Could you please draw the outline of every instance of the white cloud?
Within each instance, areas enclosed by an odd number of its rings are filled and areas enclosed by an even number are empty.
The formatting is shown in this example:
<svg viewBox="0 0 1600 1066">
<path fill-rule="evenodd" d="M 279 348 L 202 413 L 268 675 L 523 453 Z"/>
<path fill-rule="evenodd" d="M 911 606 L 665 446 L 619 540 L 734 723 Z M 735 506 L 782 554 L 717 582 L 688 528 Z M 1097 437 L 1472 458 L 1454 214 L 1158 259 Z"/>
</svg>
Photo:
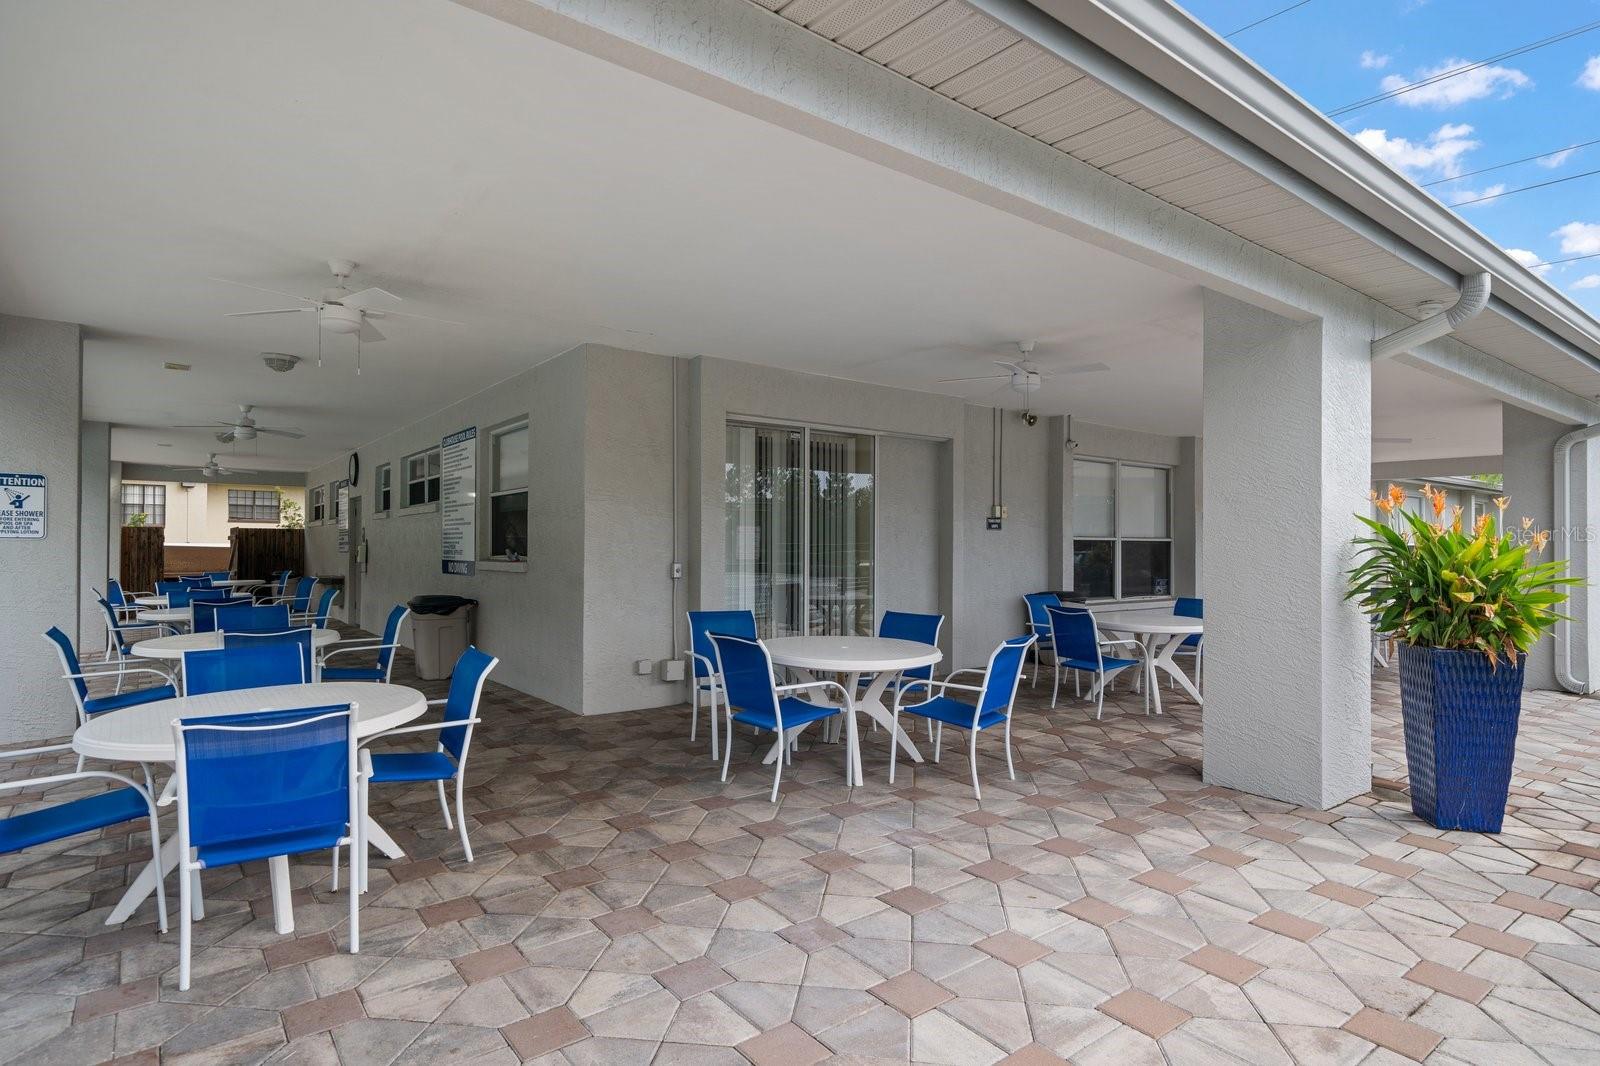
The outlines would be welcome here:
<svg viewBox="0 0 1600 1066">
<path fill-rule="evenodd" d="M 1588 89 L 1600 91 L 1600 54 L 1589 58 L 1583 70 L 1577 80 L 1577 84 Z"/>
<path fill-rule="evenodd" d="M 1490 65 L 1476 68 L 1397 95 L 1393 101 L 1406 106 L 1445 109 L 1470 101 L 1494 97 L 1503 99 L 1532 84 L 1532 80 L 1519 69 Z M 1470 64 L 1468 60 L 1451 57 L 1435 67 L 1420 69 L 1409 79 L 1394 75 L 1385 76 L 1379 84 L 1385 92 L 1393 92 L 1406 86 Z"/>
<path fill-rule="evenodd" d="M 1560 252 L 1568 256 L 1588 255 L 1600 253 L 1600 224 L 1573 221 L 1562 226 L 1551 235 L 1561 238 Z"/>
<path fill-rule="evenodd" d="M 1362 52 L 1359 59 L 1360 66 L 1364 69 L 1382 69 L 1388 66 L 1392 57 L 1387 54 L 1379 54 L 1369 49 Z"/>
<path fill-rule="evenodd" d="M 1550 265 L 1543 262 L 1542 258 L 1530 250 L 1514 248 L 1506 249 L 1508 255 L 1517 262 L 1541 277 L 1547 275 L 1551 269 Z"/>
<path fill-rule="evenodd" d="M 1600 274 L 1589 274 L 1575 281 L 1570 287 L 1575 290 L 1584 290 L 1600 288 Z"/>
<path fill-rule="evenodd" d="M 1488 207 L 1495 203 L 1506 190 L 1507 186 L 1503 183 L 1497 183 L 1478 190 L 1459 188 L 1452 193 L 1451 206 Z"/>
<path fill-rule="evenodd" d="M 1538 165 L 1547 169 L 1553 169 L 1558 168 L 1568 161 L 1579 149 L 1573 148 L 1567 148 L 1536 160 Z"/>
<path fill-rule="evenodd" d="M 1402 137 L 1389 137 L 1384 129 L 1364 129 L 1353 135 L 1356 141 L 1384 162 L 1414 178 L 1430 177 L 1449 178 L 1462 173 L 1464 154 L 1480 146 L 1480 142 L 1470 139 L 1474 127 L 1462 124 L 1445 124 L 1429 135 L 1425 141 L 1414 142 Z"/>
</svg>

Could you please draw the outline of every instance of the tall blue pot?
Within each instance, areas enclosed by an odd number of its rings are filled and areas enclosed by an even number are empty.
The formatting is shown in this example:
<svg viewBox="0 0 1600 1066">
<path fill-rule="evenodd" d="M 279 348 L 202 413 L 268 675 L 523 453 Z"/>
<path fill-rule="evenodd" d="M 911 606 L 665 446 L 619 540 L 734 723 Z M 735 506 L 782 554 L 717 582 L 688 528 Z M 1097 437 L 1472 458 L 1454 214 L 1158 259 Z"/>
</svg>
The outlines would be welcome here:
<svg viewBox="0 0 1600 1066">
<path fill-rule="evenodd" d="M 1401 645 L 1399 667 L 1403 723 L 1413 813 L 1440 829 L 1498 833 L 1502 827 L 1515 751 L 1526 659 L 1522 655 L 1514 666 L 1502 660 L 1493 669 L 1485 655 L 1473 651 Z"/>
</svg>

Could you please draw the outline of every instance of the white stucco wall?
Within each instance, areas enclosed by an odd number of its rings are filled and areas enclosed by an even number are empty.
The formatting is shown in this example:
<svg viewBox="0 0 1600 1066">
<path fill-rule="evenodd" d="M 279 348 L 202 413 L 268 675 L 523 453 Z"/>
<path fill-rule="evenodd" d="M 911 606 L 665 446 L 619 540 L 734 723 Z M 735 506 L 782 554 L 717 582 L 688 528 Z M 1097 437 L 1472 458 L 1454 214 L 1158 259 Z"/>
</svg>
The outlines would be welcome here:
<svg viewBox="0 0 1600 1066">
<path fill-rule="evenodd" d="M 83 593 L 80 599 L 78 641 L 83 648 L 103 649 L 106 633 L 106 623 L 103 611 L 94 600 L 92 589 L 105 590 L 107 578 L 114 572 L 110 569 L 110 544 L 112 528 L 110 436 L 110 424 L 103 422 L 83 422 L 80 427 L 80 518 L 79 537 L 80 571 L 79 582 Z"/>
<path fill-rule="evenodd" d="M 88 592 L 80 588 L 79 525 L 81 370 L 81 328 L 73 324 L 0 315 L 0 366 L 7 368 L 5 388 L 0 389 L 0 465 L 6 472 L 43 474 L 46 478 L 46 536 L 42 539 L 0 539 L 0 678 L 0 743 L 27 742 L 68 734 L 75 723 L 74 705 L 56 658 L 40 635 L 54 624 L 77 640 L 82 599 Z"/>
</svg>

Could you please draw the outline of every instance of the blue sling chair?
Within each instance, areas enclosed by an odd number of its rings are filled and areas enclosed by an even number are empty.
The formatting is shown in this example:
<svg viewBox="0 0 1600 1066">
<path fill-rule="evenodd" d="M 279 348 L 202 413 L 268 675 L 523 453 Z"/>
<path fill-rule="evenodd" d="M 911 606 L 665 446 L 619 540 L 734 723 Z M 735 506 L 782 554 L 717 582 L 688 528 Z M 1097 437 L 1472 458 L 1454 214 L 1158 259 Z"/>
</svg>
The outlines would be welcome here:
<svg viewBox="0 0 1600 1066">
<path fill-rule="evenodd" d="M 1197 690 L 1203 686 L 1203 634 L 1194 634 L 1185 638 L 1174 652 L 1174 656 L 1188 656 L 1193 658 L 1195 669 L 1194 683 Z M 1178 597 L 1174 603 L 1173 614 L 1182 617 L 1203 618 L 1203 600 L 1195 597 Z M 1168 683 L 1169 688 L 1174 687 L 1175 683 L 1169 676 Z"/>
<path fill-rule="evenodd" d="M 723 747 L 722 781 L 726 781 L 732 745 L 733 723 L 737 722 L 774 733 L 781 752 L 774 758 L 775 770 L 770 801 L 776 802 L 784 763 L 791 757 L 788 731 L 845 713 L 852 713 L 850 692 L 836 682 L 824 681 L 779 686 L 774 683 L 770 654 L 760 641 L 712 632 L 709 638 L 714 649 L 727 711 L 727 742 Z M 811 689 L 836 689 L 841 705 L 820 705 L 796 698 L 792 693 Z M 847 786 L 854 775 L 852 744 L 845 744 L 845 776 Z"/>
<path fill-rule="evenodd" d="M 77 708 L 79 726 L 98 715 L 137 705 L 175 698 L 178 694 L 169 675 L 152 667 L 132 667 L 121 665 L 108 669 L 85 671 L 67 635 L 57 627 L 51 627 L 44 635 L 54 646 Z M 90 697 L 87 683 L 91 678 L 118 677 L 119 692 L 114 695 Z M 159 679 L 161 683 L 150 687 L 120 693 L 120 685 L 125 674 L 145 674 Z M 84 758 L 79 756 L 76 769 L 82 771 Z"/>
<path fill-rule="evenodd" d="M 289 609 L 287 604 L 255 606 L 247 604 L 235 606 L 218 606 L 216 613 L 216 628 L 225 633 L 260 632 L 283 632 L 291 629 Z"/>
<path fill-rule="evenodd" d="M 691 743 L 696 739 L 698 721 L 702 699 L 707 703 L 711 742 L 711 757 L 714 761 L 720 757 L 720 734 L 717 710 L 722 688 L 721 678 L 716 663 L 716 654 L 710 639 L 713 633 L 735 636 L 750 640 L 758 639 L 754 611 L 721 610 L 717 611 L 691 611 L 687 613 L 691 647 L 686 653 L 691 665 Z"/>
<path fill-rule="evenodd" d="M 1104 655 L 1105 649 L 1121 646 L 1140 650 L 1144 647 L 1136 639 L 1108 640 L 1101 637 L 1091 612 L 1084 608 L 1053 607 L 1049 609 L 1056 664 L 1051 707 L 1056 706 L 1062 667 L 1095 675 L 1095 683 L 1092 688 L 1096 701 L 1096 720 L 1102 717 L 1105 689 L 1119 673 L 1140 665 L 1140 659 Z M 1144 690 L 1145 707 L 1148 714 L 1150 694 Z"/>
<path fill-rule="evenodd" d="M 1047 608 L 1061 606 L 1061 599 L 1054 594 L 1046 592 L 1024 594 L 1023 599 L 1028 616 L 1027 624 L 1029 629 L 1037 639 L 1033 649 L 1034 668 L 1029 685 L 1036 686 L 1040 659 L 1043 654 L 1052 652 L 1053 648 L 1050 637 L 1050 622 Z"/>
<path fill-rule="evenodd" d="M 399 646 L 399 630 L 410 612 L 406 605 L 397 605 L 390 612 L 380 641 L 344 643 L 324 653 L 321 658 L 322 665 L 320 676 L 322 681 L 363 681 L 387 683 L 390 679 L 395 653 Z M 370 653 L 377 652 L 376 664 L 372 666 L 328 666 L 329 661 L 335 657 L 353 653 Z"/>
<path fill-rule="evenodd" d="M 995 648 L 984 670 L 970 669 L 955 671 L 942 680 L 924 682 L 929 694 L 923 702 L 904 704 L 905 688 L 898 694 L 893 712 L 896 728 L 902 713 L 922 717 L 934 723 L 935 733 L 934 763 L 939 763 L 943 724 L 968 731 L 969 758 L 975 797 L 981 799 L 977 763 L 977 737 L 982 731 L 998 725 L 1004 725 L 1004 747 L 1009 776 L 1015 779 L 1010 736 L 1013 703 L 1027 654 L 1038 638 L 1030 634 L 1008 639 Z M 984 675 L 981 684 L 973 685 L 952 682 L 954 677 L 976 673 Z M 890 784 L 894 782 L 899 745 L 891 743 Z M 976 694 L 976 702 L 969 703 L 951 696 L 951 690 Z"/>
<path fill-rule="evenodd" d="M 312 680 L 311 639 L 309 630 L 300 630 L 282 634 L 223 634 L 223 648 L 189 651 L 183 654 L 183 681 L 186 696 L 242 689 L 301 684 Z"/>
</svg>

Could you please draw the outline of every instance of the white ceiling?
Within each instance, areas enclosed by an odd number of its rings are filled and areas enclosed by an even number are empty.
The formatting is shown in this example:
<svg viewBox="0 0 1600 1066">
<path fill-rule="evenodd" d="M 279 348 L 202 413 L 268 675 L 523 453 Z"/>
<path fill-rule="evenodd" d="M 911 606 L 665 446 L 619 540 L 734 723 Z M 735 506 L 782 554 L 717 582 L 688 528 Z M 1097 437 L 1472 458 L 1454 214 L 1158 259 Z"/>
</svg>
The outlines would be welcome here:
<svg viewBox="0 0 1600 1066">
<path fill-rule="evenodd" d="M 255 403 L 260 424 L 300 426 L 308 438 L 238 446 L 253 468 L 301 470 L 589 339 L 670 354 L 705 354 L 995 401 L 991 384 L 937 386 L 936 379 L 981 374 L 1020 337 L 1039 337 L 1042 366 L 1100 361 L 1110 370 L 1048 379 L 1033 408 L 1156 433 L 1199 432 L 1199 294 L 1187 283 L 452 5 L 425 0 L 351 0 L 341 3 L 103 5 L 69 1 L 0 7 L 0 312 L 85 323 L 85 417 L 113 421 L 116 459 L 189 465 L 222 448 L 205 432 L 160 427 L 232 416 L 237 403 Z M 352 338 L 325 336 L 325 364 L 273 375 L 260 364 L 262 350 L 315 356 L 310 315 L 225 319 L 223 313 L 289 305 L 280 298 L 206 280 L 215 275 L 310 294 L 329 282 L 322 260 L 337 256 L 361 262 L 351 287 L 377 283 L 407 299 L 400 309 L 465 321 L 462 327 L 389 319 L 355 375 Z M 189 373 L 162 371 L 165 360 L 193 364 Z"/>
</svg>

